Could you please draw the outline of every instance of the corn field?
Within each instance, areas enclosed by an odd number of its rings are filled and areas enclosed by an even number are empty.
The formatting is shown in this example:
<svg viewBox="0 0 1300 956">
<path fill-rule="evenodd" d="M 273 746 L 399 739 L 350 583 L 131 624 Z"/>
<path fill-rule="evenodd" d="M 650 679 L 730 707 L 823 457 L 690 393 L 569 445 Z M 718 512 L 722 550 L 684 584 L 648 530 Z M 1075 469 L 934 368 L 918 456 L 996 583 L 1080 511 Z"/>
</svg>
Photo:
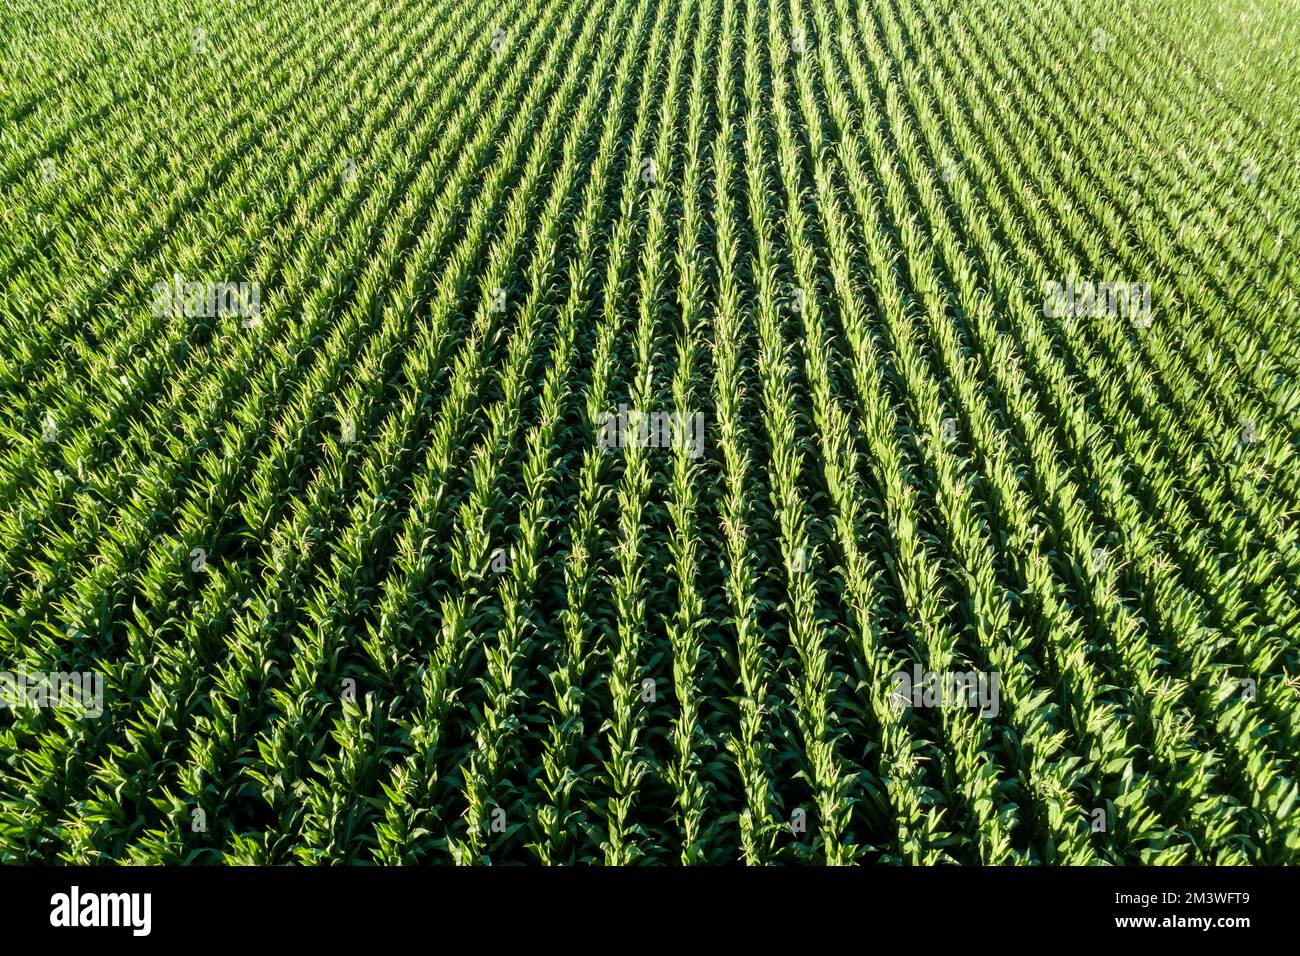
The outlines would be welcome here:
<svg viewBox="0 0 1300 956">
<path fill-rule="evenodd" d="M 1272 864 L 1300 862 L 1300 169 L 1300 5 L 1294 0 L 282 0 L 11 0 L 0 45 L 0 862 L 58 864 Z"/>
</svg>

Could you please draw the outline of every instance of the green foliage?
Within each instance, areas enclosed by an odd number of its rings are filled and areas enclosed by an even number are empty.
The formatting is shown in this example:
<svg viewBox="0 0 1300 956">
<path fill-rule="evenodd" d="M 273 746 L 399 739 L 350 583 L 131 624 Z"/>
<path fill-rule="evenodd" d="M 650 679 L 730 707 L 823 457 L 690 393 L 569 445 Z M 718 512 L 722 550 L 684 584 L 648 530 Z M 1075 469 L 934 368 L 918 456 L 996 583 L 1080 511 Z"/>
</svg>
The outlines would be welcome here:
<svg viewBox="0 0 1300 956">
<path fill-rule="evenodd" d="M 1297 14 L 1294 4 L 1152 0 L 585 0 L 282 3 L 122 0 L 85 17 L 51 16 L 48 0 L 19 0 L 0 48 L 0 668 L 7 676 L 91 672 L 103 678 L 103 714 L 57 705 L 0 709 L 0 862 L 164 864 L 1274 864 L 1300 861 L 1300 261 L 1295 251 Z M 1150 315 L 1047 309 L 1048 287 L 1067 282 L 1136 282 L 1152 290 Z M 157 307 L 172 282 L 256 283 L 257 314 Z M 992 710 L 899 697 L 899 674 L 992 678 Z M 605 440 L 620 407 L 703 425 L 702 442 Z"/>
</svg>

